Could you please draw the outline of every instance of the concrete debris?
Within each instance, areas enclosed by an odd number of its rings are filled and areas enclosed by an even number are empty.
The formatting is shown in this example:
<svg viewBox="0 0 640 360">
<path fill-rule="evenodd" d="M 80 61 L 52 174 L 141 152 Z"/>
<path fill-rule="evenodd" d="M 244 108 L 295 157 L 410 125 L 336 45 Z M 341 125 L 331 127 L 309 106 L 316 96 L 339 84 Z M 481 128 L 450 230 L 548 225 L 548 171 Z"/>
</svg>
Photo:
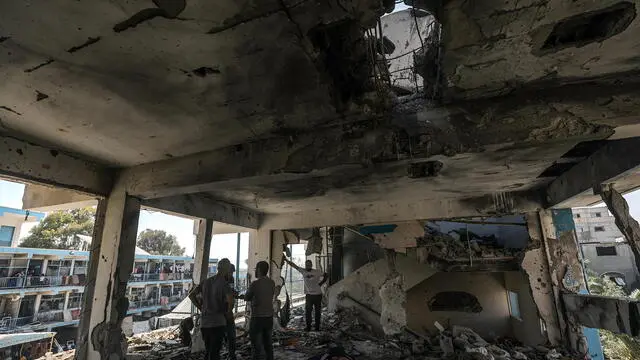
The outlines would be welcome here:
<svg viewBox="0 0 640 360">
<path fill-rule="evenodd" d="M 304 332 L 304 308 L 298 307 L 292 310 L 293 317 L 289 328 L 274 331 L 274 358 L 280 360 L 330 360 L 334 359 L 351 360 L 355 359 L 368 360 L 398 360 L 402 359 L 417 360 L 456 359 L 465 360 L 562 360 L 580 359 L 580 356 L 572 356 L 559 349 L 548 349 L 544 347 L 525 347 L 511 339 L 499 339 L 492 343 L 487 342 L 470 328 L 455 326 L 448 328 L 442 327 L 442 332 L 423 335 L 411 334 L 405 331 L 392 336 L 376 334 L 373 328 L 360 318 L 359 313 L 353 309 L 340 309 L 334 313 L 324 312 L 322 320 L 322 332 Z M 204 352 L 191 353 L 189 348 L 181 345 L 178 327 L 169 327 L 128 338 L 127 360 L 204 360 Z M 236 356 L 238 360 L 247 360 L 251 358 L 251 345 L 245 333 L 238 328 Z M 73 358 L 74 350 L 53 355 L 53 360 L 69 360 Z M 222 358 L 227 358 L 226 346 L 223 347 Z"/>
<path fill-rule="evenodd" d="M 403 287 L 403 276 L 398 276 L 386 281 L 379 290 L 379 294 L 382 302 L 382 310 L 380 320 L 383 330 L 387 335 L 400 334 L 407 325 L 406 310 L 406 292 Z"/>
<path fill-rule="evenodd" d="M 522 249 L 508 248 L 499 245 L 497 239 L 494 235 L 484 236 L 478 235 L 470 231 L 463 229 L 459 229 L 453 230 L 448 233 L 443 233 L 432 225 L 428 223 L 425 227 L 425 233 L 423 237 L 417 239 L 419 247 L 426 248 L 429 256 L 437 259 L 451 261 L 471 258 L 486 259 L 514 258 Z"/>
</svg>

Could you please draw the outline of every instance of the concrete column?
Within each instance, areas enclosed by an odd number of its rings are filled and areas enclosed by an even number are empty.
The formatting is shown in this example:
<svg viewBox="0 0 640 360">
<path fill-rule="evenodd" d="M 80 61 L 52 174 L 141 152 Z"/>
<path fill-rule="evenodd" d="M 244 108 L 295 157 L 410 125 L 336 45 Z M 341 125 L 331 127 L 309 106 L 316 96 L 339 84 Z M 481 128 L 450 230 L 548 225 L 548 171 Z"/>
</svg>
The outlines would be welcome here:
<svg viewBox="0 0 640 360">
<path fill-rule="evenodd" d="M 37 294 L 35 298 L 34 305 L 34 315 L 38 315 L 37 314 L 39 311 L 41 304 L 42 298 L 42 294 Z"/>
<path fill-rule="evenodd" d="M 272 267 L 271 260 L 271 230 L 251 230 L 249 233 L 249 241 L 248 264 L 248 278 L 250 282 L 254 275 L 254 271 L 258 262 L 263 260 L 270 263 L 270 268 Z"/>
<path fill-rule="evenodd" d="M 193 280 L 195 284 L 199 284 L 207 278 L 208 274 L 208 270 L 213 229 L 213 219 L 200 219 L 198 225 L 198 232 L 196 238 L 195 254 L 194 267 Z"/>
<path fill-rule="evenodd" d="M 586 339 L 589 338 L 575 317 L 567 312 L 561 299 L 562 293 L 586 293 L 586 282 L 580 254 L 575 233 L 575 226 L 571 209 L 553 209 L 540 212 L 540 222 L 542 227 L 543 239 L 551 273 L 551 280 L 558 309 L 562 309 L 562 313 L 559 313 L 560 327 L 564 330 L 563 337 L 569 347 L 580 353 L 592 353 L 602 352 L 600 344 L 587 344 Z"/>
<path fill-rule="evenodd" d="M 248 265 L 247 284 L 254 280 L 256 264 L 260 261 L 267 261 L 270 265 L 270 277 L 275 281 L 281 282 L 279 277 L 280 269 L 275 269 L 271 260 L 272 258 L 272 251 L 271 230 L 251 230 L 249 233 L 249 242 Z M 246 306 L 245 318 L 249 320 L 251 313 L 251 306 Z M 249 321 L 245 321 L 245 326 L 248 330 Z M 275 292 L 279 292 L 278 288 Z"/>
<path fill-rule="evenodd" d="M 20 306 L 21 306 L 22 298 L 19 298 L 15 301 L 8 301 L 6 311 L 10 314 L 12 318 L 17 318 L 19 314 Z"/>
<path fill-rule="evenodd" d="M 68 309 L 69 301 L 71 292 L 69 291 L 68 290 L 65 294 L 65 297 L 63 309 L 66 310 Z"/>
<path fill-rule="evenodd" d="M 45 274 L 46 276 L 46 273 L 48 266 L 49 259 L 48 258 L 44 258 L 42 263 L 41 272 L 40 274 L 35 274 L 38 275 Z"/>
<path fill-rule="evenodd" d="M 75 261 L 77 260 L 73 259 L 72 258 L 69 272 L 68 276 L 69 274 L 69 276 L 74 275 L 75 267 Z"/>
<path fill-rule="evenodd" d="M 120 360 L 124 359 L 126 351 L 121 325 L 127 314 L 128 302 L 126 295 L 128 280 L 133 266 L 140 208 L 140 200 L 127 194 L 123 185 L 118 181 L 107 199 L 99 201 L 94 229 L 94 233 L 87 277 L 87 283 L 83 300 L 83 313 L 79 328 L 76 355 L 76 359 L 96 360 L 101 359 Z"/>
</svg>

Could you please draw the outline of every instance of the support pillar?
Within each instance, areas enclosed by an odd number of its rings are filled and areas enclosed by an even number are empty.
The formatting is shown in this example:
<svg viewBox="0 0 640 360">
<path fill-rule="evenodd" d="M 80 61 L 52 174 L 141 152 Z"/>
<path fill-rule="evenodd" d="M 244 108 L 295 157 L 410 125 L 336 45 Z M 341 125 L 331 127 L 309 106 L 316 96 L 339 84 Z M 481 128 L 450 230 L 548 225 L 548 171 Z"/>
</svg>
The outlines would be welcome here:
<svg viewBox="0 0 640 360">
<path fill-rule="evenodd" d="M 40 274 L 36 274 L 36 276 L 43 274 L 46 275 L 47 270 L 48 266 L 49 259 L 45 258 L 42 263 L 41 269 L 41 273 Z"/>
<path fill-rule="evenodd" d="M 249 233 L 249 242 L 248 265 L 248 273 L 247 280 L 249 283 L 253 280 L 255 267 L 259 261 L 266 261 L 270 264 L 270 268 L 272 267 L 271 260 L 271 230 L 259 230 L 251 230 Z M 270 270 L 270 275 L 273 274 Z"/>
<path fill-rule="evenodd" d="M 213 230 L 213 219 L 200 219 L 198 226 L 198 232 L 196 237 L 195 256 L 194 265 L 193 282 L 196 284 L 200 284 L 208 277 L 208 273 L 210 253 Z"/>
<path fill-rule="evenodd" d="M 71 260 L 70 270 L 69 268 L 69 273 L 67 275 L 69 276 L 74 275 L 75 267 L 76 260 L 74 259 Z"/>
<path fill-rule="evenodd" d="M 524 272 L 529 283 L 529 289 L 537 309 L 539 316 L 545 324 L 546 330 L 546 337 L 549 343 L 554 346 L 558 346 L 562 343 L 565 320 L 563 314 L 558 311 L 560 303 L 560 299 L 555 296 L 559 294 L 558 289 L 553 283 L 551 276 L 543 232 L 538 213 L 529 213 L 526 217 L 528 231 L 530 240 L 530 244 L 521 262 L 521 267 Z"/>
<path fill-rule="evenodd" d="M 69 291 L 68 290 L 65 294 L 65 296 L 63 310 L 68 310 L 69 301 L 71 292 Z"/>
<path fill-rule="evenodd" d="M 126 295 L 128 280 L 133 267 L 140 209 L 140 200 L 128 195 L 123 184 L 117 182 L 107 199 L 99 201 L 97 210 L 87 278 L 88 279 L 83 298 L 83 312 L 78 332 L 78 347 L 76 351 L 76 359 L 89 360 L 124 360 L 126 353 L 126 342 L 122 332 L 122 321 L 126 316 L 129 305 Z"/>
<path fill-rule="evenodd" d="M 563 333 L 563 338 L 568 341 L 568 346 L 581 354 L 588 354 L 595 359 L 602 359 L 602 351 L 597 334 L 597 330 L 582 327 L 576 317 L 568 310 L 562 298 L 563 294 L 572 293 L 588 294 L 582 261 L 575 232 L 575 226 L 571 209 L 554 209 L 540 212 L 540 220 L 544 237 L 544 243 L 551 273 L 551 279 L 559 313 L 561 329 Z"/>
<path fill-rule="evenodd" d="M 280 269 L 274 272 L 271 254 L 271 231 L 259 229 L 249 231 L 249 242 L 248 246 L 249 250 L 248 255 L 248 271 L 246 281 L 247 288 L 254 279 L 256 266 L 259 261 L 267 261 L 270 265 L 270 276 L 275 282 L 274 273 L 279 273 Z M 245 306 L 245 318 L 248 320 L 251 314 L 251 306 Z M 245 321 L 245 326 L 248 330 L 249 321 Z"/>
<path fill-rule="evenodd" d="M 37 316 L 37 313 L 38 315 L 41 304 L 42 298 L 42 294 L 37 294 L 35 298 L 34 305 L 34 315 Z"/>
</svg>

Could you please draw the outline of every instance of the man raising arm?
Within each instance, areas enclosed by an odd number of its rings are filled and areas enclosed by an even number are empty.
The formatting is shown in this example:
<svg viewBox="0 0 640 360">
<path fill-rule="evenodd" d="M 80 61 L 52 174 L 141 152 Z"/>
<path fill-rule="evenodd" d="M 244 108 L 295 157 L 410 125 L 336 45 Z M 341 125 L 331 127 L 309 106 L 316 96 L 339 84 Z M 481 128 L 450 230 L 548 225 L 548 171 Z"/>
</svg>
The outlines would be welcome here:
<svg viewBox="0 0 640 360">
<path fill-rule="evenodd" d="M 322 290 L 321 286 L 326 282 L 328 278 L 327 274 L 317 269 L 313 269 L 313 263 L 309 260 L 305 261 L 305 268 L 301 268 L 287 258 L 285 256 L 284 260 L 291 266 L 303 275 L 305 298 L 305 309 L 306 331 L 310 331 L 312 322 L 312 310 L 315 314 L 315 330 L 320 331 L 321 314 L 322 300 Z"/>
</svg>

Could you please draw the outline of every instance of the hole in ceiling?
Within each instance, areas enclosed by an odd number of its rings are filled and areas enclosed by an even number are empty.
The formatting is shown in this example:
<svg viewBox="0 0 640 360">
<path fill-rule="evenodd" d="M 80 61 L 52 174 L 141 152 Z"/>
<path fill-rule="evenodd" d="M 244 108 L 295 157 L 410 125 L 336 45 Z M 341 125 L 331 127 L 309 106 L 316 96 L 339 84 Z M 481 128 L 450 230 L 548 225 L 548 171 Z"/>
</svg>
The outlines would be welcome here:
<svg viewBox="0 0 640 360">
<path fill-rule="evenodd" d="M 603 9 L 591 12 L 581 14 L 567 18 L 557 23 L 542 45 L 541 52 L 548 52 L 557 51 L 569 47 L 579 47 L 584 46 L 590 43 L 601 41 L 618 34 L 625 30 L 636 16 L 636 9 L 633 3 L 624 1 Z"/>
<path fill-rule="evenodd" d="M 478 313 L 482 311 L 483 309 L 477 298 L 473 295 L 469 293 L 460 291 L 447 291 L 438 293 L 429 300 L 428 304 L 430 311 L 450 311 L 463 312 Z"/>
</svg>

